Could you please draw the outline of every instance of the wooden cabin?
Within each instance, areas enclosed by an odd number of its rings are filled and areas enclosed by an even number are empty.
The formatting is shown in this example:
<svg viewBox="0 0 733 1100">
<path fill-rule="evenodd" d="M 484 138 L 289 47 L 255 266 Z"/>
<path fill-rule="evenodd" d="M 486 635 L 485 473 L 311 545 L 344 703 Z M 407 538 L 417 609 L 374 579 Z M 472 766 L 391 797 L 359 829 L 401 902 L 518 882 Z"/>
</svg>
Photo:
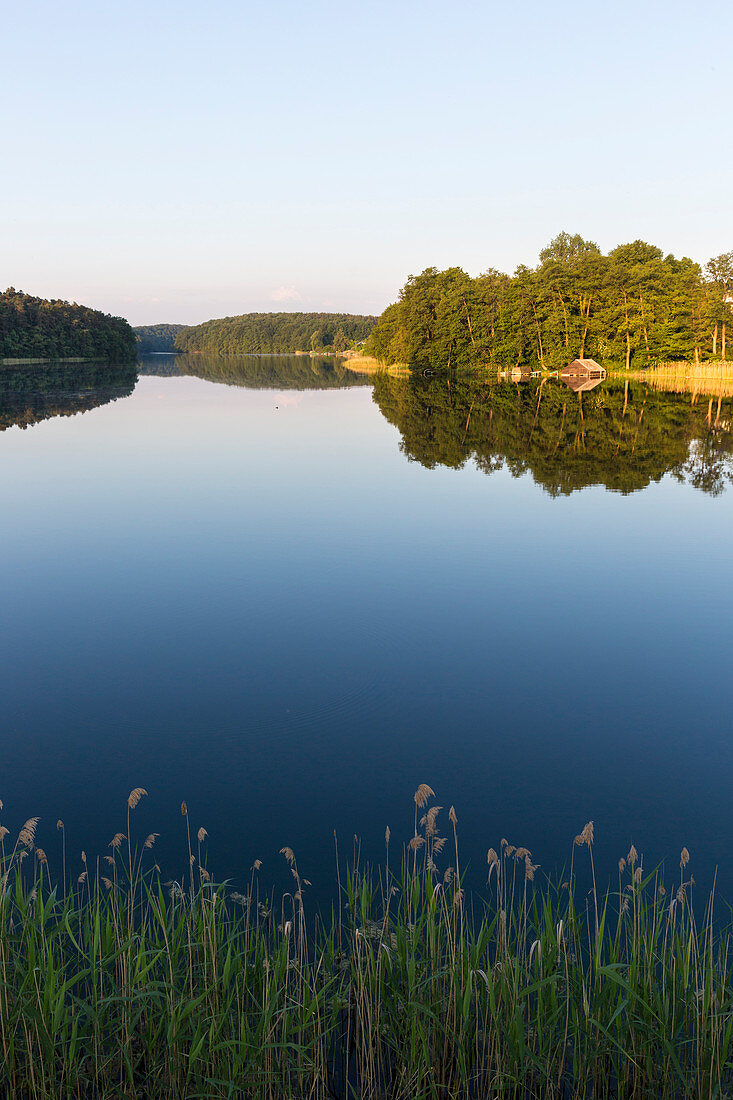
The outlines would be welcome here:
<svg viewBox="0 0 733 1100">
<path fill-rule="evenodd" d="M 576 359 L 572 362 L 559 373 L 562 378 L 573 377 L 588 380 L 596 378 L 600 380 L 605 377 L 606 373 L 605 369 L 593 359 L 583 358 L 585 359 Z"/>
<path fill-rule="evenodd" d="M 576 359 L 560 372 L 560 378 L 569 388 L 578 393 L 587 392 L 599 384 L 606 376 L 606 371 L 594 359 Z"/>
</svg>

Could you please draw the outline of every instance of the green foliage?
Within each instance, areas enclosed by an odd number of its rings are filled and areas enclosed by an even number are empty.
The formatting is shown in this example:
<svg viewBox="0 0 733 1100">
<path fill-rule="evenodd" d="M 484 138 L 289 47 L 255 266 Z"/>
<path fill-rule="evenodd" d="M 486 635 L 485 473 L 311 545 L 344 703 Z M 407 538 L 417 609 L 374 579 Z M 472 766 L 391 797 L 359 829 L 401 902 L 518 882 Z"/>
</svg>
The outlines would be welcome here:
<svg viewBox="0 0 733 1100">
<path fill-rule="evenodd" d="M 608 873 L 609 887 L 599 887 L 593 856 L 594 830 L 590 821 L 575 839 L 568 873 L 559 884 L 544 876 L 528 850 L 503 840 L 487 852 L 487 881 L 480 895 L 468 895 L 460 862 L 457 817 L 451 806 L 446 832 L 431 788 L 421 784 L 415 795 L 414 832 L 394 861 L 388 834 L 381 868 L 337 867 L 338 912 L 326 918 L 308 915 L 307 886 L 291 848 L 282 849 L 293 877 L 292 889 L 275 903 L 260 895 L 258 862 L 243 895 L 213 880 L 207 864 L 205 829 L 192 838 L 183 804 L 183 878 L 164 883 L 151 852 L 157 833 L 138 843 L 131 839 L 132 814 L 145 790 L 131 791 L 125 818 L 101 862 L 88 857 L 70 874 L 63 823 L 57 823 L 58 855 L 38 847 L 38 818 L 29 819 L 16 838 L 0 827 L 0 1084 L 4 1095 L 26 1100 L 201 1097 L 246 1097 L 250 1100 L 343 1100 L 389 1097 L 393 1100 L 519 1100 L 523 1098 L 677 1100 L 728 1095 L 733 1082 L 733 971 L 727 930 L 714 919 L 712 895 L 704 911 L 693 912 L 690 856 L 685 848 L 666 888 L 661 869 L 649 869 L 633 846 Z"/>
<path fill-rule="evenodd" d="M 733 253 L 724 254 L 707 264 L 707 279 L 692 259 L 677 259 L 642 241 L 621 245 L 604 256 L 596 244 L 562 232 L 541 252 L 537 268 L 519 267 L 512 278 L 492 269 L 473 279 L 458 267 L 440 271 L 433 267 L 409 278 L 396 303 L 385 310 L 367 343 L 367 352 L 386 364 L 402 362 L 418 368 L 458 367 L 484 363 L 556 370 L 576 357 L 592 357 L 604 363 L 639 367 L 660 360 L 725 357 L 725 323 L 733 322 Z"/>
<path fill-rule="evenodd" d="M 173 352 L 175 339 L 178 334 L 185 331 L 189 326 L 174 324 L 160 324 L 134 327 L 134 331 L 137 345 L 138 354 L 149 354 L 159 352 Z"/>
<path fill-rule="evenodd" d="M 368 336 L 377 322 L 377 317 L 343 314 L 282 312 L 284 313 L 255 313 L 212 320 L 184 330 L 178 334 L 175 340 L 176 349 L 184 352 L 232 355 L 326 351 L 336 353 L 356 345 Z"/>
<path fill-rule="evenodd" d="M 470 375 L 423 377 L 414 373 L 407 379 L 381 374 L 374 378 L 373 398 L 382 413 L 402 434 L 401 448 L 408 458 L 431 468 L 442 465 L 457 468 L 472 460 L 487 474 L 506 467 L 517 477 L 527 473 L 552 496 L 564 495 L 596 483 L 623 494 L 636 491 L 669 473 L 714 496 L 733 480 L 733 403 L 729 397 L 711 420 L 707 402 L 698 403 L 688 395 L 662 392 L 625 379 L 610 378 L 589 392 L 577 394 L 555 378 L 536 378 L 519 383 L 490 381 Z"/>
<path fill-rule="evenodd" d="M 87 307 L 58 300 L 46 300 L 9 288 L 0 297 L 0 359 L 7 358 L 63 359 L 67 358 L 102 359 L 113 362 L 134 360 L 136 353 L 135 336 L 127 321 Z"/>
</svg>

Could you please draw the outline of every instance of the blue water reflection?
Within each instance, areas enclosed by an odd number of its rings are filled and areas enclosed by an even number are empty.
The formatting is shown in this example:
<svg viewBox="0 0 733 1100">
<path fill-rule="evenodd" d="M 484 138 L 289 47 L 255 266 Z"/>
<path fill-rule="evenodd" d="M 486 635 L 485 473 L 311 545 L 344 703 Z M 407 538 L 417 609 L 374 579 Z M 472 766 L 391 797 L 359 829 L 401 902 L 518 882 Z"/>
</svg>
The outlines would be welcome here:
<svg viewBox="0 0 733 1100">
<path fill-rule="evenodd" d="M 291 845 L 316 892 L 331 889 L 334 828 L 348 851 L 357 833 L 368 856 L 379 856 L 386 824 L 397 842 L 411 836 L 413 791 L 420 781 L 432 784 L 442 805 L 458 810 L 463 850 L 481 881 L 487 848 L 503 836 L 529 847 L 545 871 L 569 859 L 571 839 L 590 817 L 596 822 L 597 861 L 610 872 L 633 838 L 649 865 L 688 846 L 699 883 L 720 863 L 722 886 L 733 897 L 728 841 L 732 825 L 733 743 L 727 685 L 732 594 L 729 580 L 733 493 L 711 496 L 669 472 L 627 496 L 597 485 L 553 498 L 532 475 L 503 468 L 488 476 L 471 460 L 455 468 L 406 460 L 402 429 L 384 418 L 371 385 L 310 389 L 252 388 L 175 375 L 140 377 L 132 394 L 70 417 L 54 416 L 0 433 L 2 744 L 3 822 L 16 830 L 26 816 L 41 814 L 39 841 L 53 859 L 56 818 L 63 818 L 73 852 L 101 853 L 122 822 L 126 793 L 141 784 L 151 793 L 135 812 L 138 832 L 159 831 L 158 860 L 174 874 L 186 864 L 179 804 L 186 798 L 194 825 L 207 827 L 214 873 L 241 881 L 255 857 L 274 881 L 280 872 L 279 847 Z"/>
</svg>

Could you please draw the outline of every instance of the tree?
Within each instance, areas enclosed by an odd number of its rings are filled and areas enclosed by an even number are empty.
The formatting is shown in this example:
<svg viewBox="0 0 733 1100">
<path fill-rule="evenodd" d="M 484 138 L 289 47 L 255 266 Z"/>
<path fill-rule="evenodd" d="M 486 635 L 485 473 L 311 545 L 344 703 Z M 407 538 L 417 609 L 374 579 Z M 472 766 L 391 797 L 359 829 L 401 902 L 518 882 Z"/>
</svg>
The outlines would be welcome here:
<svg viewBox="0 0 733 1100">
<path fill-rule="evenodd" d="M 714 324 L 713 343 L 713 356 L 717 356 L 717 339 L 719 326 L 721 333 L 721 357 L 724 361 L 726 357 L 726 325 L 733 321 L 733 252 L 728 252 L 711 259 L 706 266 L 712 289 L 712 316 Z"/>
</svg>

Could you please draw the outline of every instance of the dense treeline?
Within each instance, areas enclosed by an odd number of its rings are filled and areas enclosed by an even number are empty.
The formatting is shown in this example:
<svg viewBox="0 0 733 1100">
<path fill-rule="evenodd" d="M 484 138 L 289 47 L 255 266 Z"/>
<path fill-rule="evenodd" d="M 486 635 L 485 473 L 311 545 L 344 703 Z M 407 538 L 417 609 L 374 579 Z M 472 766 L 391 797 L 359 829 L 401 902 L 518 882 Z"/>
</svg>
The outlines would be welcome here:
<svg viewBox="0 0 733 1100">
<path fill-rule="evenodd" d="M 134 359 L 136 354 L 135 335 L 127 321 L 78 304 L 59 300 L 45 300 L 10 288 L 0 295 L 0 358 L 17 358 L 62 359 L 67 358 L 100 359 L 119 362 Z"/>
<path fill-rule="evenodd" d="M 733 350 L 733 251 L 711 260 L 704 269 L 688 258 L 678 259 L 643 241 L 618 246 L 605 256 L 596 244 L 563 232 L 541 252 L 537 268 L 519 267 L 513 277 L 492 269 L 473 279 L 457 266 L 443 271 L 428 267 L 420 276 L 410 276 L 396 303 L 386 308 L 368 342 L 367 351 L 385 364 L 401 362 L 420 367 L 462 366 L 476 363 L 556 369 L 576 357 L 592 357 L 602 363 L 641 366 L 656 360 L 724 358 Z"/>
<path fill-rule="evenodd" d="M 132 394 L 137 380 L 135 362 L 127 361 L 115 365 L 101 362 L 46 366 L 4 366 L 0 372 L 0 432 L 15 426 L 24 429 L 48 418 L 76 415 Z"/>
<path fill-rule="evenodd" d="M 175 337 L 189 326 L 162 323 L 148 326 L 138 326 L 133 329 L 137 345 L 138 354 L 146 354 L 158 352 L 173 352 Z"/>
<path fill-rule="evenodd" d="M 177 335 L 175 342 L 176 348 L 185 352 L 233 355 L 326 351 L 337 354 L 366 339 L 372 331 L 377 321 L 377 317 L 343 314 L 283 312 L 279 313 L 254 313 L 212 320 L 187 329 Z"/>
<path fill-rule="evenodd" d="M 637 491 L 669 474 L 715 496 L 733 481 L 733 404 L 730 398 L 711 403 L 687 395 L 658 392 L 641 383 L 610 378 L 590 392 L 576 393 L 555 378 L 537 379 L 522 384 L 487 382 L 470 375 L 398 378 L 382 375 L 376 376 L 373 397 L 384 417 L 399 429 L 403 454 L 427 467 L 445 466 L 459 468 L 472 459 L 486 475 L 507 468 L 516 478 L 528 472 L 552 496 L 565 495 L 596 483 L 623 494 Z"/>
</svg>

